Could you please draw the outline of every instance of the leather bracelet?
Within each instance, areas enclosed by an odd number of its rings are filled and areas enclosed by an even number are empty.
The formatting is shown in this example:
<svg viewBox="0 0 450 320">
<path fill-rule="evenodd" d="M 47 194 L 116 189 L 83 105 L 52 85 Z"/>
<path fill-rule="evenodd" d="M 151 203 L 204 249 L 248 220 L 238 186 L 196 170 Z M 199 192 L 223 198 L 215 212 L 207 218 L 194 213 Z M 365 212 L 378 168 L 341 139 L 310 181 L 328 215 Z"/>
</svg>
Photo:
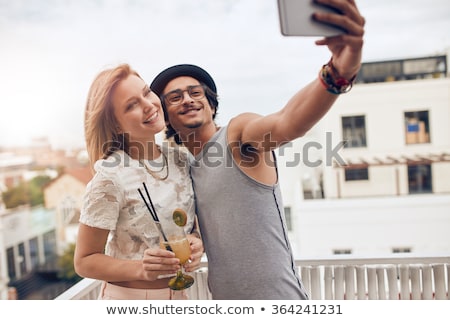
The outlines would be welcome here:
<svg viewBox="0 0 450 320">
<path fill-rule="evenodd" d="M 341 94 L 346 93 L 350 91 L 353 85 L 356 75 L 349 80 L 346 79 L 339 75 L 338 71 L 335 68 L 332 62 L 332 58 L 327 64 L 323 65 L 319 73 L 319 78 L 322 84 L 329 93 L 336 94 Z"/>
</svg>

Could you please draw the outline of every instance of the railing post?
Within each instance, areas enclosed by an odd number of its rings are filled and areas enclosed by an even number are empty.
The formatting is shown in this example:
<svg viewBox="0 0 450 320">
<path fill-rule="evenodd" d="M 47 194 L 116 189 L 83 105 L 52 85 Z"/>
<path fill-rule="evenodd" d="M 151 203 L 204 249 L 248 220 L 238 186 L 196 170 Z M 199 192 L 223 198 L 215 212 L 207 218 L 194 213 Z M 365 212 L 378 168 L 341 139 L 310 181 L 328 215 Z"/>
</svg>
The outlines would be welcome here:
<svg viewBox="0 0 450 320">
<path fill-rule="evenodd" d="M 401 265 L 399 266 L 400 278 L 400 299 L 403 300 L 409 300 L 411 299 L 410 286 L 410 282 L 409 269 L 408 265 Z"/>
<path fill-rule="evenodd" d="M 420 277 L 420 267 L 416 265 L 412 265 L 411 267 L 410 265 L 410 270 L 411 276 L 410 274 L 411 280 L 411 299 L 414 300 L 420 300 L 421 298 L 421 287 L 420 282 L 421 284 Z"/>
<path fill-rule="evenodd" d="M 334 273 L 335 293 L 335 299 L 338 300 L 343 300 L 345 299 L 344 286 L 344 267 L 342 266 L 335 266 L 334 269 Z"/>
<path fill-rule="evenodd" d="M 301 278 L 306 291 L 311 295 L 311 288 L 310 269 L 312 269 L 308 266 L 302 266 L 301 269 Z"/>
<path fill-rule="evenodd" d="M 447 288 L 448 290 L 447 295 L 447 299 L 449 299 L 450 301 L 450 264 L 446 264 L 447 274 Z"/>
<path fill-rule="evenodd" d="M 396 266 L 392 265 L 390 265 L 386 267 L 388 281 L 389 299 L 392 300 L 399 300 L 398 279 L 398 275 Z"/>
<path fill-rule="evenodd" d="M 366 270 L 366 266 L 356 266 L 356 271 L 357 291 L 357 299 L 360 300 L 365 300 L 367 299 L 366 292 L 366 275 L 365 277 Z"/>
<path fill-rule="evenodd" d="M 194 285 L 190 288 L 189 288 L 187 293 L 188 293 L 189 298 L 193 300 L 209 300 L 212 298 L 207 283 L 207 268 L 202 268 L 192 273 L 195 278 L 195 282 Z"/>
<path fill-rule="evenodd" d="M 318 266 L 313 266 L 310 271 L 311 287 L 311 298 L 314 300 L 321 300 L 322 298 L 322 290 L 320 272 L 320 267 Z"/>
<path fill-rule="evenodd" d="M 377 279 L 378 295 L 378 299 L 381 300 L 385 300 L 387 299 L 385 281 L 385 267 L 383 266 L 379 266 L 377 267 L 376 268 Z"/>
<path fill-rule="evenodd" d="M 445 282 L 445 266 L 442 264 L 434 264 L 436 265 L 432 265 L 433 274 L 434 278 L 435 296 L 436 301 L 437 300 L 443 300 L 447 299 L 446 293 Z"/>
<path fill-rule="evenodd" d="M 345 267 L 345 296 L 347 300 L 354 300 L 355 298 L 355 267 L 350 265 Z"/>
<path fill-rule="evenodd" d="M 377 300 L 378 298 L 377 288 L 377 284 L 376 267 L 372 266 L 368 266 L 367 268 L 368 282 L 368 296 L 369 300 Z"/>
<path fill-rule="evenodd" d="M 334 299 L 333 288 L 333 270 L 332 266 L 325 266 L 324 269 L 324 286 L 325 294 L 324 292 L 325 300 L 332 300 Z"/>
<path fill-rule="evenodd" d="M 432 273 L 431 266 L 429 265 L 423 265 L 422 268 L 422 280 L 423 292 L 422 299 L 427 300 L 431 300 L 433 299 L 432 280 Z"/>
</svg>

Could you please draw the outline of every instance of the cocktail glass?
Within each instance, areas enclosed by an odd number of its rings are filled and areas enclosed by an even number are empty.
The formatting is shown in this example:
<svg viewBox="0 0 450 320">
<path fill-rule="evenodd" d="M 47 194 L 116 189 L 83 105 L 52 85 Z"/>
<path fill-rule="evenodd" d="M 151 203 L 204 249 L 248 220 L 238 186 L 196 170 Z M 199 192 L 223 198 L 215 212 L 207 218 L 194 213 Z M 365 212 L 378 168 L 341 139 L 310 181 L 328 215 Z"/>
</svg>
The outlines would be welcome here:
<svg viewBox="0 0 450 320">
<path fill-rule="evenodd" d="M 164 232 L 163 230 L 166 239 L 164 239 L 161 234 L 160 240 L 161 248 L 167 249 L 175 253 L 175 256 L 180 260 L 180 264 L 181 268 L 177 272 L 176 276 L 170 279 L 168 283 L 169 287 L 173 290 L 181 290 L 186 289 L 193 285 L 194 281 L 193 277 L 184 273 L 183 272 L 183 265 L 188 261 L 191 254 L 190 245 L 185 233 L 184 228 L 179 226 L 174 223 L 169 224 L 164 226 Z"/>
</svg>

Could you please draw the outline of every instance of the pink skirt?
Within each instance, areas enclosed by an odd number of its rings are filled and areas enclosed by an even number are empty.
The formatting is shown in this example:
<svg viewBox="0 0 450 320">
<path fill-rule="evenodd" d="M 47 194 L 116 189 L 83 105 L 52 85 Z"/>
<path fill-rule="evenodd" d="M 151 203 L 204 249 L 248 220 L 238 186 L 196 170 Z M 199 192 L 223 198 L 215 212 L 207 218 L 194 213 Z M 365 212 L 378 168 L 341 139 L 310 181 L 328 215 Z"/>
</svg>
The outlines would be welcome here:
<svg viewBox="0 0 450 320">
<path fill-rule="evenodd" d="M 139 289 L 123 287 L 111 284 L 106 282 L 102 282 L 100 293 L 98 299 L 101 300 L 187 300 L 188 297 L 185 290 L 177 291 L 171 290 L 170 288 L 154 289 Z"/>
</svg>

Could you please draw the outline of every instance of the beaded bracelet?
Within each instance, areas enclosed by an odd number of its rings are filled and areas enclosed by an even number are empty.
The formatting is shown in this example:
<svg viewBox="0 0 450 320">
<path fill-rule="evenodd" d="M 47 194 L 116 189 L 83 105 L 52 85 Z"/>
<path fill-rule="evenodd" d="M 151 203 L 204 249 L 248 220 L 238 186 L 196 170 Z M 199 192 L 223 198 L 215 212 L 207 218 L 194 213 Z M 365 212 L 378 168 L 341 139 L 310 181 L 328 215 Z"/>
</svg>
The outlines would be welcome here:
<svg viewBox="0 0 450 320">
<path fill-rule="evenodd" d="M 356 77 L 356 75 L 349 80 L 346 79 L 340 76 L 338 72 L 335 68 L 332 62 L 331 58 L 327 64 L 323 65 L 319 73 L 319 78 L 321 82 L 327 91 L 333 94 L 340 94 L 349 92 L 353 86 L 353 82 Z"/>
</svg>

